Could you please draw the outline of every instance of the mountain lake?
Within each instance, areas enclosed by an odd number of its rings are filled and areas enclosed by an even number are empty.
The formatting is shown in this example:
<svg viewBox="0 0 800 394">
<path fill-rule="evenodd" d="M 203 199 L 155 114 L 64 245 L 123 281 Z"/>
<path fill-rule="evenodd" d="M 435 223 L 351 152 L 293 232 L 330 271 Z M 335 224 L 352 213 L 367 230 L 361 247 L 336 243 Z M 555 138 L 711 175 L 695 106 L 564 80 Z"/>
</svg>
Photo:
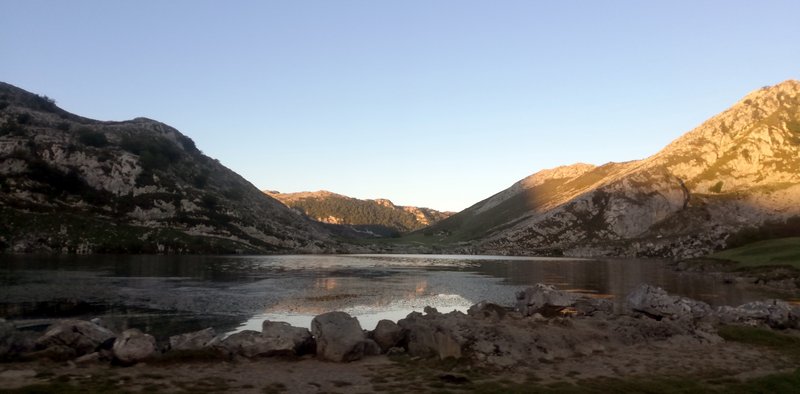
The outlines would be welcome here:
<svg viewBox="0 0 800 394">
<path fill-rule="evenodd" d="M 442 312 L 464 311 L 479 301 L 486 300 L 503 305 L 513 305 L 516 292 L 538 282 L 552 284 L 560 289 L 623 301 L 625 294 L 643 282 L 665 288 L 668 292 L 701 300 L 714 305 L 736 305 L 771 296 L 725 283 L 715 276 L 673 271 L 665 261 L 648 259 L 596 259 L 447 255 L 296 255 L 274 256 L 124 256 L 103 255 L 83 256 L 57 256 L 5 255 L 0 262 L 0 317 L 14 321 L 20 328 L 43 329 L 57 318 L 102 319 L 111 329 L 139 328 L 163 340 L 169 336 L 210 327 L 221 333 L 231 333 L 247 329 L 260 330 L 262 320 L 284 321 L 307 328 L 315 315 L 334 310 L 344 311 L 358 318 L 363 328 L 372 330 L 380 319 L 399 320 L 412 311 L 422 311 L 428 305 Z"/>
</svg>

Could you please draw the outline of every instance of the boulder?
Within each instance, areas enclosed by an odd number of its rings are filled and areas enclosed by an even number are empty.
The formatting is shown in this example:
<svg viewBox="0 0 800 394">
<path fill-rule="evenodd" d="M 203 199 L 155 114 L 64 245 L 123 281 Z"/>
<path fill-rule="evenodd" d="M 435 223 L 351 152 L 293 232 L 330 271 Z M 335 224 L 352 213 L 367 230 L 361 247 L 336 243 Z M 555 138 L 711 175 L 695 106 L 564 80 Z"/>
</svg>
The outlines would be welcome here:
<svg viewBox="0 0 800 394">
<path fill-rule="evenodd" d="M 382 352 L 386 352 L 391 348 L 397 346 L 403 338 L 403 330 L 397 324 L 392 321 L 383 319 L 379 321 L 375 329 L 371 333 L 371 337 L 379 346 Z"/>
<path fill-rule="evenodd" d="M 262 336 L 272 341 L 276 349 L 284 349 L 289 352 L 299 355 L 311 353 L 315 352 L 315 343 L 310 331 L 305 328 L 291 326 L 288 322 L 276 322 L 265 320 L 262 324 Z"/>
<path fill-rule="evenodd" d="M 405 319 L 401 319 L 398 324 L 406 333 L 408 353 L 412 356 L 419 357 L 437 357 L 441 359 L 462 357 L 462 349 L 468 341 L 460 333 L 462 326 L 468 326 L 467 322 L 468 318 L 463 313 L 454 311 L 446 314 L 436 313 L 424 315 L 417 312 L 410 313 Z"/>
<path fill-rule="evenodd" d="M 482 301 L 468 308 L 467 314 L 472 317 L 480 319 L 487 319 L 495 321 L 503 319 L 508 312 L 507 308 L 487 301 Z"/>
<path fill-rule="evenodd" d="M 267 357 L 281 355 L 285 355 L 293 353 L 293 348 L 284 343 L 277 346 L 274 342 L 269 339 L 262 336 L 261 332 L 253 330 L 245 330 L 228 336 L 222 343 L 223 347 L 232 353 L 250 358 L 257 357 Z"/>
<path fill-rule="evenodd" d="M 573 306 L 578 297 L 570 293 L 558 290 L 553 286 L 539 283 L 520 292 L 516 293 L 516 304 L 515 308 L 524 316 L 530 316 L 537 313 L 550 317 L 556 315 L 565 308 Z"/>
<path fill-rule="evenodd" d="M 101 360 L 102 356 L 100 352 L 94 352 L 79 357 L 74 360 L 75 363 L 79 365 L 82 364 L 88 364 L 97 362 Z"/>
<path fill-rule="evenodd" d="M 329 312 L 315 317 L 311 324 L 311 330 L 316 340 L 316 352 L 319 357 L 331 361 L 342 362 L 358 360 L 380 348 L 374 342 L 366 337 L 357 319 L 344 312 Z"/>
<path fill-rule="evenodd" d="M 103 343 L 115 337 L 114 333 L 106 328 L 100 326 L 88 321 L 76 320 L 62 320 L 53 324 L 47 329 L 43 335 L 36 340 L 35 344 L 38 349 L 44 349 L 56 346 L 62 346 L 70 348 L 74 350 L 77 356 L 93 352 Z"/>
<path fill-rule="evenodd" d="M 723 306 L 717 309 L 717 314 L 721 322 L 730 324 L 734 323 L 752 325 L 764 325 L 774 328 L 782 329 L 787 328 L 800 328 L 800 308 L 794 307 L 785 301 L 772 299 L 774 300 L 758 301 L 752 302 L 736 307 Z"/>
<path fill-rule="evenodd" d="M 215 331 L 212 327 L 197 331 L 169 337 L 169 344 L 170 350 L 198 350 L 213 346 L 219 343 L 219 339 L 216 335 Z"/>
<path fill-rule="evenodd" d="M 300 355 L 312 352 L 313 340 L 309 330 L 292 326 L 287 323 L 266 321 L 262 325 L 262 332 L 247 330 L 231 335 L 222 342 L 223 346 L 231 352 L 248 358 L 261 357 Z"/>
<path fill-rule="evenodd" d="M 52 345 L 42 349 L 22 354 L 21 356 L 25 359 L 49 359 L 55 361 L 65 361 L 73 359 L 79 355 L 74 348 L 63 345 Z"/>
<path fill-rule="evenodd" d="M 577 300 L 576 301 L 573 306 L 579 316 L 593 316 L 598 314 L 603 315 L 608 315 L 613 313 L 614 303 L 607 299 L 584 297 Z"/>
<path fill-rule="evenodd" d="M 0 318 L 0 361 L 13 359 L 17 357 L 21 354 L 29 352 L 35 349 L 35 344 L 36 334 L 32 332 L 22 331 L 16 329 L 15 325 Z"/>
<path fill-rule="evenodd" d="M 627 304 L 630 309 L 636 312 L 642 313 L 657 320 L 664 318 L 677 319 L 690 318 L 697 319 L 705 317 L 711 314 L 712 310 L 710 306 L 703 302 L 677 296 L 671 296 L 663 289 L 645 284 L 642 284 L 628 295 L 626 299 Z"/>
<path fill-rule="evenodd" d="M 156 342 L 153 336 L 143 333 L 137 329 L 129 329 L 124 331 L 115 341 L 112 348 L 114 358 L 124 364 L 132 364 L 143 360 L 153 355 L 156 351 Z"/>
</svg>

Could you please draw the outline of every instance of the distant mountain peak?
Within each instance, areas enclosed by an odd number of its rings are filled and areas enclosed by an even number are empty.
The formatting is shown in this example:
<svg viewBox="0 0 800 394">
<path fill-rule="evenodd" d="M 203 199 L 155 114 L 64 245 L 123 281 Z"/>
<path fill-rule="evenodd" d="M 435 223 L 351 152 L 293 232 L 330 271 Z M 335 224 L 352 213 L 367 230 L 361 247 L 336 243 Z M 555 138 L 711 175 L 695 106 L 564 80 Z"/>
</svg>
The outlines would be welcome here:
<svg viewBox="0 0 800 394">
<path fill-rule="evenodd" d="M 427 208 L 403 206 L 397 206 L 389 199 L 372 199 L 362 200 L 328 191 L 322 190 L 314 192 L 282 193 L 273 193 L 265 192 L 288 206 L 301 212 L 313 219 L 325 223 L 349 226 L 373 226 L 382 227 L 389 230 L 394 234 L 416 230 L 434 223 L 452 214 L 446 213 Z"/>
</svg>

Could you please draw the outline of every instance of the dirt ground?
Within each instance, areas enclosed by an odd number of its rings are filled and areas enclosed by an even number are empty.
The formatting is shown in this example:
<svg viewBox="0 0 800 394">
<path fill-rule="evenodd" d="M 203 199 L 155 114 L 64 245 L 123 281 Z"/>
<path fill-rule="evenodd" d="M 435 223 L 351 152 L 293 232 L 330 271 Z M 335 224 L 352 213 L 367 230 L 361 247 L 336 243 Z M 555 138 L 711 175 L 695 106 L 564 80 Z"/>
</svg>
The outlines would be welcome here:
<svg viewBox="0 0 800 394">
<path fill-rule="evenodd" d="M 114 366 L 103 363 L 80 365 L 44 361 L 0 364 L 0 392 L 183 392 L 294 393 L 449 392 L 581 392 L 606 387 L 610 389 L 621 380 L 645 381 L 645 388 L 659 392 L 664 379 L 704 382 L 708 384 L 731 384 L 777 373 L 791 372 L 798 367 L 797 361 L 778 351 L 732 342 L 701 345 L 674 344 L 666 341 L 655 345 L 629 346 L 545 363 L 539 362 L 502 369 L 492 369 L 464 361 L 414 359 L 404 355 L 369 357 L 352 363 L 331 363 L 308 357 L 293 359 L 263 358 L 180 362 L 157 360 L 128 367 Z"/>
</svg>

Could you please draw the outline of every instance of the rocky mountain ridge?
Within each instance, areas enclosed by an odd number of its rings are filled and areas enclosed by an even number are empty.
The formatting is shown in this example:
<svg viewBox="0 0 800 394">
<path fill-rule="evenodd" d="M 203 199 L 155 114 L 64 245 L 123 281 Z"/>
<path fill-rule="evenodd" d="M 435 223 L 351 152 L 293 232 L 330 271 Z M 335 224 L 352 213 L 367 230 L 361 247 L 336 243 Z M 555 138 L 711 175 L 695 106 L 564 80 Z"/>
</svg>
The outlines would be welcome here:
<svg viewBox="0 0 800 394">
<path fill-rule="evenodd" d="M 312 192 L 284 193 L 264 190 L 264 193 L 314 220 L 324 223 L 335 225 L 346 226 L 356 231 L 353 235 L 371 236 L 395 236 L 401 233 L 420 229 L 435 223 L 451 215 L 451 212 L 440 212 L 432 209 L 408 206 L 397 206 L 389 199 L 369 199 L 363 200 L 323 190 Z"/>
<path fill-rule="evenodd" d="M 191 139 L 165 124 L 145 118 L 119 122 L 97 121 L 71 114 L 57 107 L 52 99 L 36 95 L 5 83 L 0 84 L 0 251 L 62 253 L 231 253 L 322 252 L 335 250 L 336 245 L 325 230 L 261 192 L 240 176 L 200 151 Z"/>
<path fill-rule="evenodd" d="M 579 164 L 543 171 L 526 178 L 507 189 L 425 230 L 426 235 L 440 242 L 459 245 L 464 252 L 527 254 L 604 255 L 682 257 L 701 255 L 725 246 L 729 236 L 743 229 L 800 215 L 800 82 L 791 80 L 752 92 L 730 108 L 679 138 L 654 155 L 643 160 L 594 166 Z"/>
</svg>

